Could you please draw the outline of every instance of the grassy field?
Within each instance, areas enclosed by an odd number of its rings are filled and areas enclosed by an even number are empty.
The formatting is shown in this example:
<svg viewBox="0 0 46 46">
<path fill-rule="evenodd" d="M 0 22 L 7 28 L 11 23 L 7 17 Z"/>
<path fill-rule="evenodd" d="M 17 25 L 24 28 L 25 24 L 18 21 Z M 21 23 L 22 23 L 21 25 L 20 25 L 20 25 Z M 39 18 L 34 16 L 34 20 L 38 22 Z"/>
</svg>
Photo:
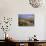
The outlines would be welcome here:
<svg viewBox="0 0 46 46">
<path fill-rule="evenodd" d="M 21 26 L 34 26 L 34 19 L 30 18 L 25 19 L 23 18 L 19 18 L 18 21 L 18 25 Z"/>
</svg>

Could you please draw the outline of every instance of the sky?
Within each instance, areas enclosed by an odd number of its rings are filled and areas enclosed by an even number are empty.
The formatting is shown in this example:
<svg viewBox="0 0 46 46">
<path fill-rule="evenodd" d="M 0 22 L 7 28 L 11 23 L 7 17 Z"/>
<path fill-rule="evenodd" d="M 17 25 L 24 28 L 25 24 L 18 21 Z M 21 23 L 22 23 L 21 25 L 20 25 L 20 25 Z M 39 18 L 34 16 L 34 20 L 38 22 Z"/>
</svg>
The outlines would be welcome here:
<svg viewBox="0 0 46 46">
<path fill-rule="evenodd" d="M 19 14 L 19 18 L 31 18 L 35 15 L 32 14 Z"/>
</svg>

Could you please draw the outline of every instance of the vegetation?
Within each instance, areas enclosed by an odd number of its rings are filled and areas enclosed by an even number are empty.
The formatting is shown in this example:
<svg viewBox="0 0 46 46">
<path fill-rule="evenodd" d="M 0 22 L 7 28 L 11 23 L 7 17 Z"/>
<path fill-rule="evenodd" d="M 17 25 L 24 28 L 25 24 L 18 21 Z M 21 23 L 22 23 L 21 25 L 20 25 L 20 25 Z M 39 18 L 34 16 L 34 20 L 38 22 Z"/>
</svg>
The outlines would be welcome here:
<svg viewBox="0 0 46 46">
<path fill-rule="evenodd" d="M 19 18 L 18 24 L 20 25 L 18 26 L 34 26 L 34 20 L 30 18 L 25 19 L 23 18 Z"/>
</svg>

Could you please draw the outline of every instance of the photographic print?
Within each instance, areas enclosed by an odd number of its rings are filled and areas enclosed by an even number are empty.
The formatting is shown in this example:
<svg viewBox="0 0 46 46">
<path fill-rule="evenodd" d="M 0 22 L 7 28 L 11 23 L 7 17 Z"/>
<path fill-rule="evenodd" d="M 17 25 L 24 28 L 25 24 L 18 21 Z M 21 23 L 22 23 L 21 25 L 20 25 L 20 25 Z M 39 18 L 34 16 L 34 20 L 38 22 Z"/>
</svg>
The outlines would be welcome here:
<svg viewBox="0 0 46 46">
<path fill-rule="evenodd" d="M 34 15 L 32 14 L 19 14 L 18 17 L 18 26 L 34 26 Z"/>
</svg>

